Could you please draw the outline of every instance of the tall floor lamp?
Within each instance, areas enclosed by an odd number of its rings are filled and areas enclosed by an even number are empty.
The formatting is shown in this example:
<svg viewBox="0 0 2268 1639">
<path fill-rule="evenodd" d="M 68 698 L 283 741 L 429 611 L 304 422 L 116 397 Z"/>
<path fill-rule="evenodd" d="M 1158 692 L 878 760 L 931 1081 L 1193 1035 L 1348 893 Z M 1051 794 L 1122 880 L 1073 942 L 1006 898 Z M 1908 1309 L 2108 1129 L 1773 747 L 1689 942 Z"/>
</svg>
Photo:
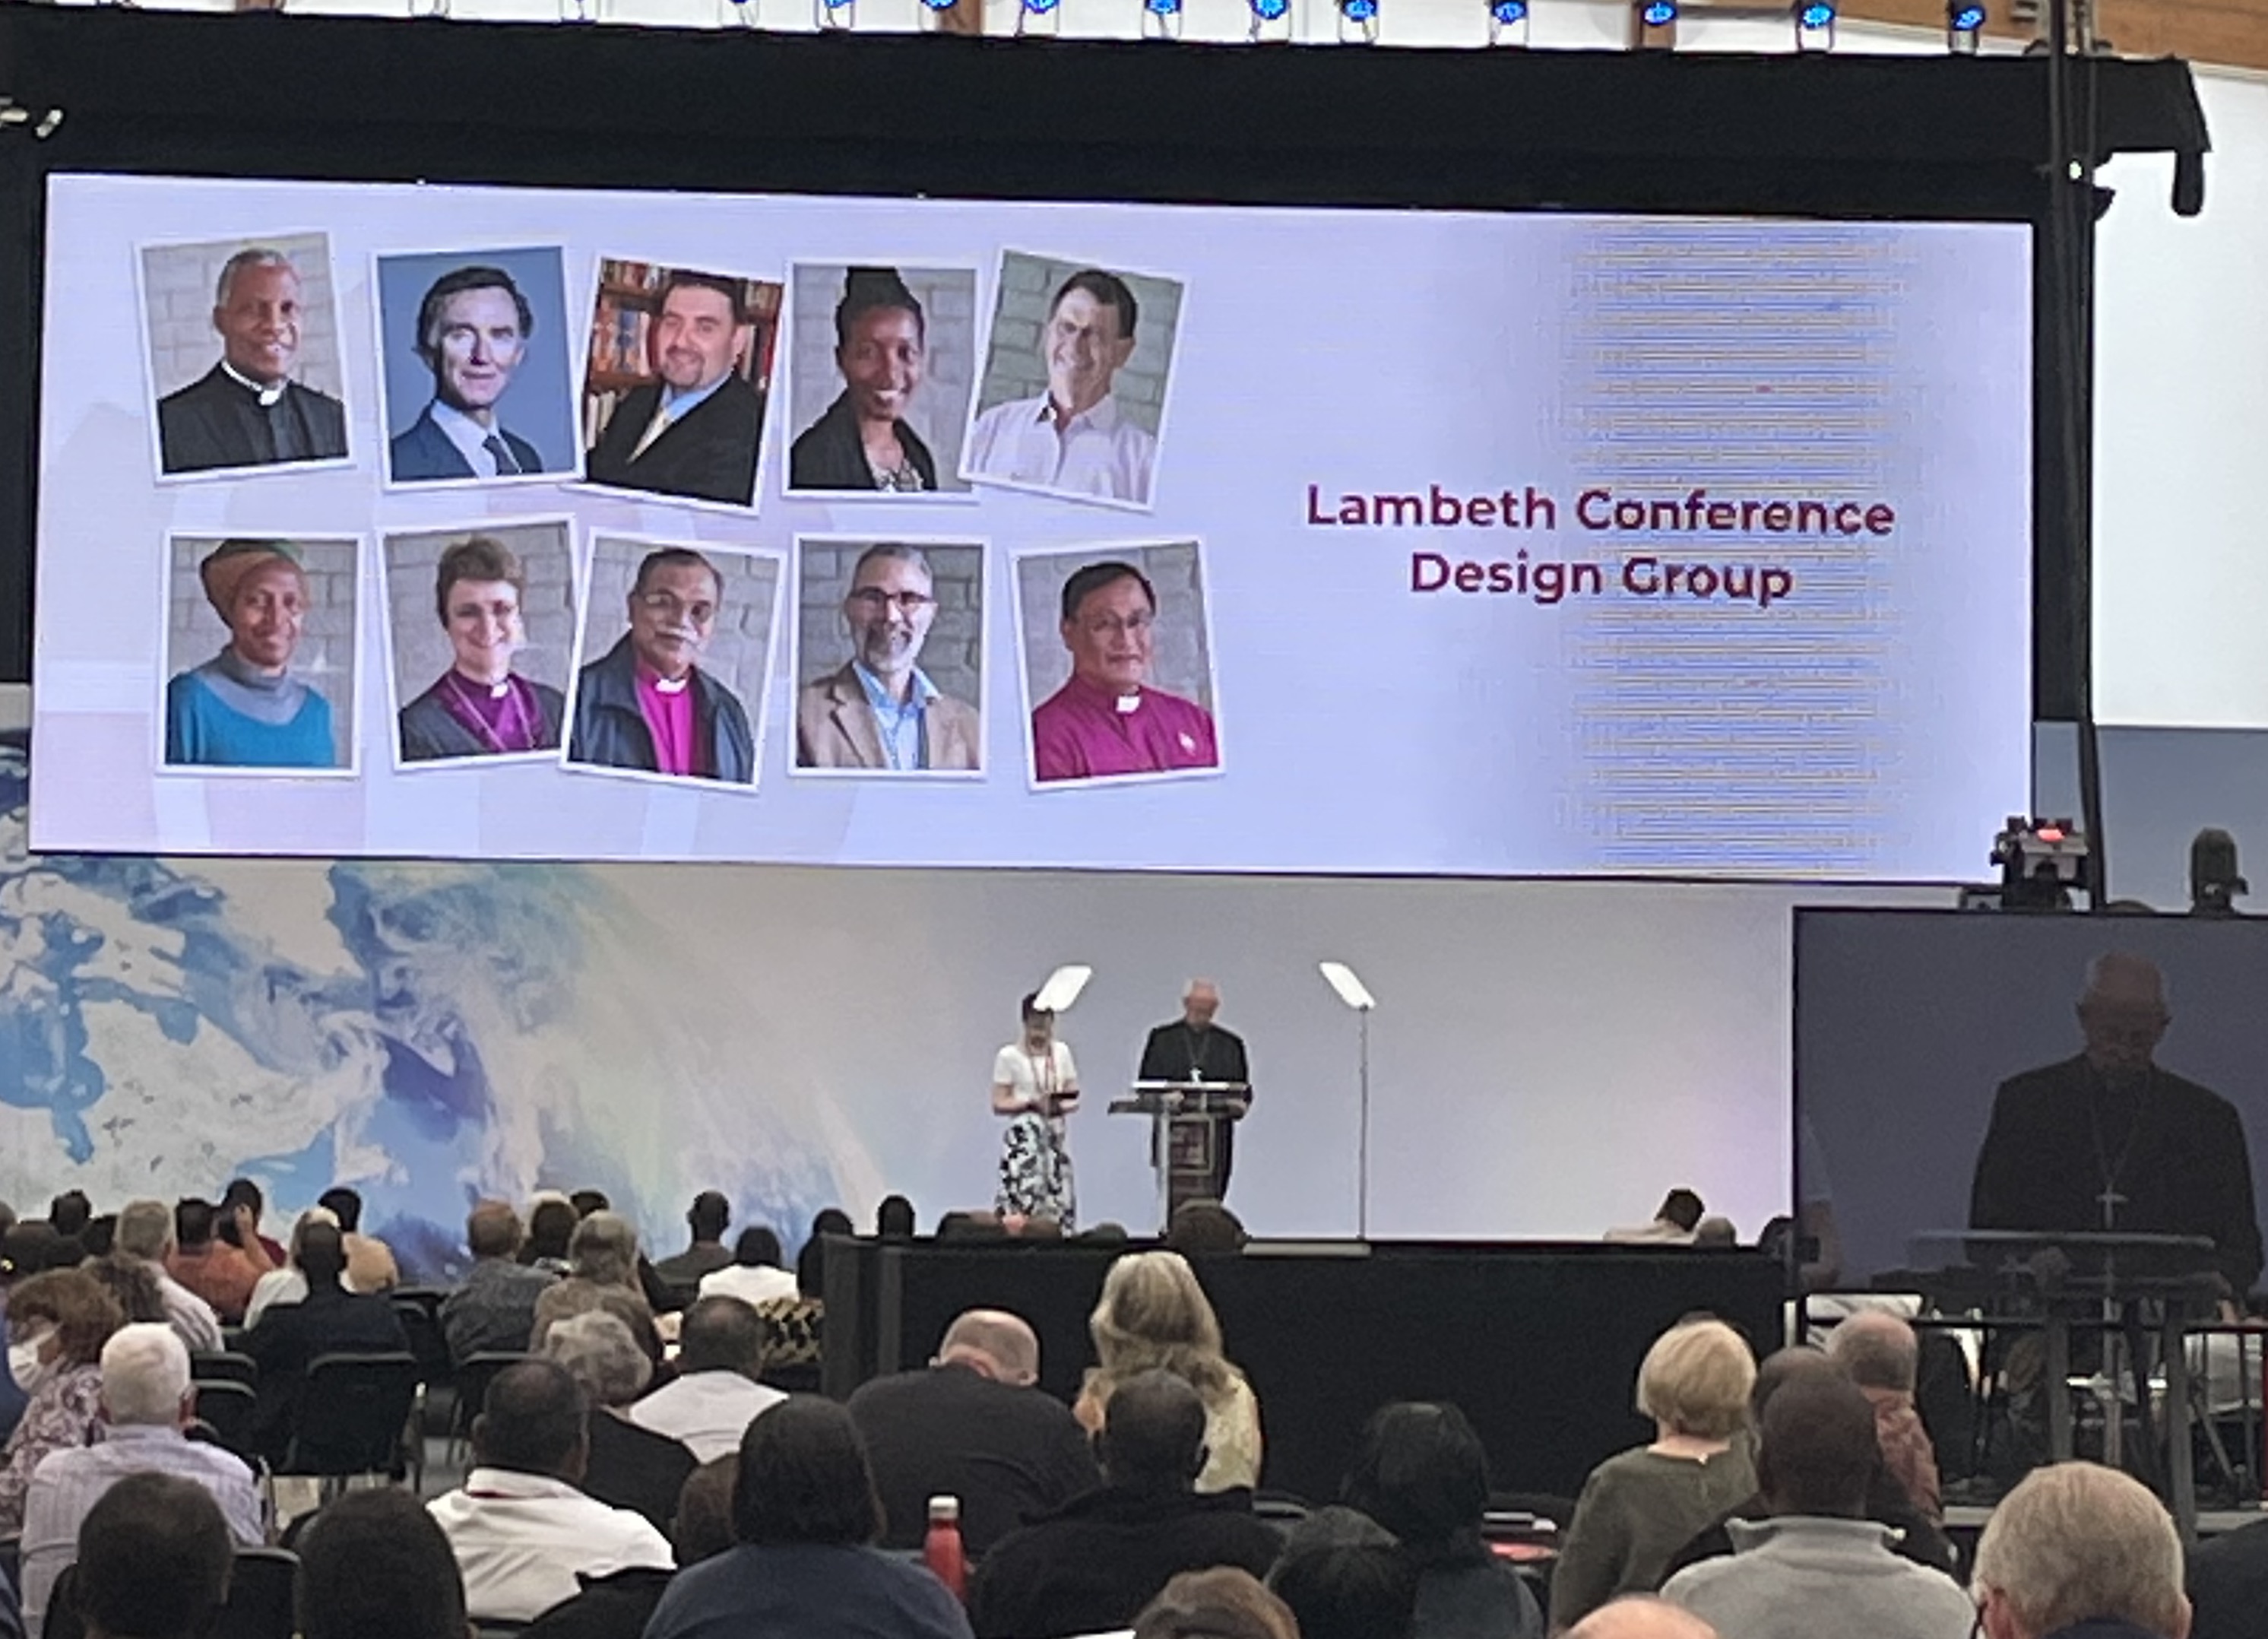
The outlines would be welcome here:
<svg viewBox="0 0 2268 1639">
<path fill-rule="evenodd" d="M 1370 1083 L 1368 1038 L 1368 1019 L 1376 1004 L 1374 996 L 1346 963 L 1336 961 L 1319 962 L 1319 972 L 1340 1000 L 1358 1015 L 1359 1030 L 1358 1237 L 1367 1242 L 1368 1172 Z"/>
</svg>

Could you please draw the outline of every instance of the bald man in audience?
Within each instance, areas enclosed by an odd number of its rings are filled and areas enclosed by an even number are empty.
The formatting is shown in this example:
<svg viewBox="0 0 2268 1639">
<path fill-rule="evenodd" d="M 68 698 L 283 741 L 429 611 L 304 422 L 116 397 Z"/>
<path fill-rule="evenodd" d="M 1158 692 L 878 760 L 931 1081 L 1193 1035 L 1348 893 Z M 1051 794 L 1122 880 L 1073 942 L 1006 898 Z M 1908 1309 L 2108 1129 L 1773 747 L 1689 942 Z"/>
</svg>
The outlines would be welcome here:
<svg viewBox="0 0 2268 1639">
<path fill-rule="evenodd" d="M 1995 1508 L 1979 1540 L 1972 1584 L 1984 1639 L 2189 1639 L 2192 1610 L 2183 1587 L 2183 1550 L 2172 1520 L 2156 1497 L 2129 1476 L 2091 1463 L 2070 1462 L 2035 1470 Z"/>
<path fill-rule="evenodd" d="M 920 1547 L 925 1532 L 927 1499 L 938 1494 L 961 1497 L 963 1543 L 974 1556 L 1027 1520 L 1053 1511 L 1100 1483 L 1101 1474 L 1086 1436 L 1065 1406 L 1037 1388 L 1041 1347 L 1030 1325 L 1011 1312 L 983 1309 L 966 1311 L 953 1322 L 928 1368 L 871 1380 L 852 1394 L 848 1409 L 865 1444 L 886 1516 L 884 1547 Z"/>
<path fill-rule="evenodd" d="M 1837 1325 L 1828 1337 L 1827 1354 L 1845 1370 L 1874 1406 L 1878 1440 L 1884 1465 L 1918 1509 L 1933 1522 L 1942 1521 L 1940 1482 L 1933 1442 L 1918 1414 L 1915 1400 L 1919 1344 L 1912 1327 L 1901 1317 L 1876 1310 L 1854 1313 Z"/>
<path fill-rule="evenodd" d="M 1720 1639 L 1717 1630 L 1697 1616 L 1654 1596 L 1638 1595 L 1616 1599 L 1597 1609 L 1567 1631 L 1563 1639 Z"/>
</svg>

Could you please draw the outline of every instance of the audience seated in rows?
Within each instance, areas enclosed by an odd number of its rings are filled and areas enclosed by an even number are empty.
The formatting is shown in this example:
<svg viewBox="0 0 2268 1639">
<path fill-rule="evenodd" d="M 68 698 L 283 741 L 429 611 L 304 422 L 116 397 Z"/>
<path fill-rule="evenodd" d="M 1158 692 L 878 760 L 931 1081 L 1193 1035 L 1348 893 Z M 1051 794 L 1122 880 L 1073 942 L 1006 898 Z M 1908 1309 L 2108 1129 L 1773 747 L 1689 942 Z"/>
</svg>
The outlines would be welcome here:
<svg viewBox="0 0 2268 1639">
<path fill-rule="evenodd" d="M 736 1451 L 749 1423 L 781 1403 L 786 1395 L 760 1382 L 764 1360 L 765 1323 L 753 1307 L 734 1297 L 699 1298 L 682 1316 L 675 1379 L 649 1392 L 629 1407 L 630 1420 L 649 1430 L 681 1441 L 703 1462 Z"/>
<path fill-rule="evenodd" d="M 465 1589 L 450 1544 L 426 1509 L 407 1492 L 389 1488 L 351 1491 L 320 1510 L 298 1536 L 295 1601 L 299 1639 L 468 1639 Z"/>
<path fill-rule="evenodd" d="M 166 1266 L 175 1244 L 174 1214 L 161 1201 L 145 1199 L 129 1201 L 119 1213 L 114 1232 L 113 1257 L 139 1261 L 155 1275 L 167 1322 L 190 1353 L 214 1353 L 223 1348 L 219 1318 L 210 1304 L 173 1277 Z"/>
<path fill-rule="evenodd" d="M 1949 1576 L 1958 1575 L 1957 1550 L 1944 1532 L 1921 1512 L 1879 1459 L 1869 1478 L 1864 1517 L 1891 1530 L 1895 1553 Z M 1848 1380 L 1844 1367 L 1818 1348 L 1794 1347 L 1774 1351 L 1758 1367 L 1748 1411 L 1750 1429 L 1760 1428 L 1768 1402 L 1779 1389 L 1791 1382 L 1818 1377 Z M 1772 1512 L 1769 1500 L 1759 1491 L 1741 1502 L 1690 1540 L 1671 1559 L 1665 1573 L 1671 1576 L 1692 1564 L 1734 1552 L 1731 1529 L 1734 1522 L 1767 1520 Z"/>
<path fill-rule="evenodd" d="M 782 1266 L 783 1250 L 776 1232 L 762 1225 L 747 1228 L 736 1240 L 732 1261 L 701 1276 L 698 1288 L 700 1296 L 731 1296 L 753 1304 L 797 1299 L 799 1295 L 797 1276 Z"/>
<path fill-rule="evenodd" d="M 1873 1406 L 1859 1387 L 1840 1373 L 1812 1374 L 1786 1384 L 1767 1401 L 1754 1460 L 1771 1517 L 1731 1525 L 1735 1554 L 1691 1566 L 1668 1580 L 1661 1596 L 1742 1639 L 1801 1639 L 1840 1628 L 1881 1639 L 1967 1639 L 1976 1612 L 1952 1579 L 1892 1553 L 1889 1529 L 1863 1517 L 1869 1481 L 1881 1461 Z"/>
<path fill-rule="evenodd" d="M 298 1266 L 308 1287 L 303 1300 L 270 1308 L 245 1335 L 242 1347 L 259 1367 L 254 1438 L 260 1451 L 273 1466 L 284 1463 L 311 1364 L 324 1355 L 407 1351 L 410 1344 L 401 1322 L 387 1300 L 376 1296 L 349 1292 L 343 1286 L 344 1251 L 341 1232 L 335 1225 L 317 1222 L 303 1225 L 298 1235 Z"/>
<path fill-rule="evenodd" d="M 984 1557 L 969 1588 L 970 1622 L 982 1639 L 1052 1639 L 1124 1627 L 1179 1572 L 1226 1564 L 1263 1575 L 1274 1562 L 1282 1543 L 1274 1530 L 1255 1517 L 1248 1488 L 1199 1495 L 1193 1484 L 1206 1465 L 1206 1408 L 1197 1389 L 1172 1372 L 1157 1369 L 1119 1382 L 1109 1397 L 1097 1442 L 1105 1484 L 999 1540 Z"/>
<path fill-rule="evenodd" d="M 734 1262 L 733 1255 L 723 1243 L 731 1218 L 728 1199 L 716 1191 L 704 1191 L 696 1195 L 685 1216 L 691 1236 L 687 1251 L 655 1263 L 656 1273 L 672 1287 L 696 1288 L 705 1276 Z"/>
<path fill-rule="evenodd" d="M 55 1452 L 86 1446 L 99 1423 L 100 1357 L 104 1347 L 124 1322 L 115 1302 L 92 1278 L 77 1269 L 55 1269 L 30 1277 L 11 1289 L 8 1299 L 11 1376 L 28 1394 L 25 1410 L 0 1453 L 0 1536 L 18 1535 L 23 1528 L 26 1496 L 33 1473 L 42 1460 Z"/>
<path fill-rule="evenodd" d="M 580 1488 L 600 1502 L 637 1512 L 666 1533 L 671 1530 L 682 1488 L 699 1464 L 684 1443 L 642 1426 L 631 1419 L 628 1410 L 650 1384 L 655 1369 L 617 1315 L 595 1309 L 554 1324 L 546 1335 L 542 1355 L 565 1370 L 581 1389 L 587 1403 L 587 1454 Z"/>
<path fill-rule="evenodd" d="M 1189 1263 L 1177 1251 L 1158 1251 L 1127 1254 L 1111 1264 L 1088 1327 L 1100 1364 L 1088 1373 L 1074 1411 L 1083 1427 L 1094 1431 L 1103 1425 L 1107 1403 L 1116 1384 L 1148 1370 L 1163 1370 L 1180 1377 L 1197 1390 L 1205 1406 L 1207 1464 L 1197 1484 L 1203 1493 L 1256 1487 L 1263 1458 L 1260 1408 L 1244 1375 L 1226 1358 L 1219 1320 Z"/>
<path fill-rule="evenodd" d="M 1383 1407 L 1370 1419 L 1342 1490 L 1344 1502 L 1373 1519 L 1397 1539 L 1420 1579 L 1412 1632 L 1417 1639 L 1541 1639 L 1544 1627 L 1542 1609 L 1517 1572 L 1492 1554 L 1481 1535 L 1491 1488 L 1485 1451 L 1476 1432 L 1457 1406 L 1404 1402 Z"/>
<path fill-rule="evenodd" d="M 263 1510 L 254 1475 L 242 1460 L 217 1446 L 190 1441 L 184 1432 L 195 1417 L 189 1355 L 172 1330 L 160 1322 L 124 1325 L 106 1342 L 99 1356 L 100 1443 L 57 1451 L 41 1461 L 31 1477 L 19 1549 L 23 1615 L 37 1633 L 56 1580 L 75 1558 L 79 1531 L 89 1512 L 110 1488 L 129 1473 L 160 1471 L 194 1481 L 214 1496 L 236 1544 L 251 1547 L 265 1541 Z"/>
<path fill-rule="evenodd" d="M 1301 1639 L 1411 1639 L 1417 1612 L 1419 1571 L 1395 1536 L 1366 1514 L 1339 1504 L 1315 1510 L 1292 1527 L 1267 1584 L 1293 1614 Z"/>
<path fill-rule="evenodd" d="M 580 1593 L 550 1610 L 524 1631 L 520 1639 L 640 1639 L 674 1575 L 639 1565 L 603 1576 L 585 1577 Z M 721 1554 L 734 1547 L 733 1499 L 739 1463 L 737 1452 L 703 1466 L 688 1477 L 673 1510 L 677 1523 L 670 1534 L 676 1564 L 681 1569 Z"/>
<path fill-rule="evenodd" d="M 949 1591 L 923 1567 L 888 1556 L 872 1546 L 882 1525 L 873 1482 L 854 1425 L 843 1407 L 819 1397 L 796 1395 L 749 1425 L 740 1448 L 733 1493 L 734 1548 L 681 1571 L 664 1595 L 644 1635 L 648 1639 L 970 1639 L 968 1619 Z"/>
<path fill-rule="evenodd" d="M 1656 1340 L 1644 1358 L 1638 1377 L 1637 1408 L 1656 1424 L 1655 1441 L 1606 1459 L 1587 1478 L 1562 1544 L 1551 1584 L 1550 1620 L 1554 1630 L 1567 1628 L 1616 1595 L 1657 1591 L 1672 1557 L 1685 1542 L 1756 1488 L 1748 1446 L 1739 1441 L 1756 1370 L 1749 1345 L 1732 1328 L 1712 1318 L 1683 1321 Z"/>
<path fill-rule="evenodd" d="M 119 1479 L 89 1510 L 78 1534 L 71 1602 L 88 1639 L 202 1639 L 211 1632 L 225 1602 L 234 1561 L 234 1548 L 223 1512 L 204 1487 L 177 1475 L 150 1471 Z"/>
<path fill-rule="evenodd" d="M 537 1300 L 559 1278 L 550 1271 L 518 1262 L 523 1237 L 519 1216 L 508 1202 L 484 1199 L 472 1207 L 466 1222 L 467 1244 L 474 1260 L 462 1282 L 440 1301 L 438 1318 L 453 1361 L 459 1363 L 480 1353 L 525 1353 L 530 1349 Z"/>
<path fill-rule="evenodd" d="M 634 1565 L 666 1569 L 674 1563 L 667 1539 L 640 1514 L 599 1502 L 578 1488 L 588 1455 L 585 1406 L 582 1392 L 564 1370 L 547 1359 L 506 1367 L 491 1384 L 472 1433 L 474 1465 L 460 1488 L 432 1501 L 429 1510 L 450 1542 L 464 1582 L 468 1613 L 477 1622 L 526 1622 L 578 1593 L 580 1576 L 600 1576 Z"/>
<path fill-rule="evenodd" d="M 186 1197 L 174 1207 L 176 1243 L 166 1260 L 167 1272 L 177 1282 L 206 1303 L 225 1325 L 240 1325 L 257 1281 L 270 1266 L 256 1262 L 241 1249 L 218 1238 L 218 1212 L 209 1201 Z"/>
<path fill-rule="evenodd" d="M 928 1498 L 943 1494 L 959 1498 L 963 1543 L 970 1555 L 983 1556 L 1004 1536 L 1027 1520 L 1052 1513 L 1101 1482 L 1087 1436 L 1064 1404 L 1038 1389 L 1040 1345 L 1031 1327 L 1019 1317 L 999 1310 L 973 1310 L 952 1322 L 929 1368 L 871 1379 L 851 1395 L 847 1408 L 863 1440 L 885 1513 L 882 1544 L 900 1550 L 921 1547 L 926 1531 Z"/>
<path fill-rule="evenodd" d="M 624 1217 L 602 1208 L 577 1223 L 569 1244 L 569 1274 L 537 1296 L 530 1345 L 540 1349 L 548 1326 L 560 1319 L 596 1308 L 603 1308 L 622 1319 L 651 1360 L 662 1360 L 662 1346 L 652 1308 L 639 1284 L 637 1243 L 635 1229 Z"/>
<path fill-rule="evenodd" d="M 1249 1573 L 1231 1567 L 1182 1574 L 1173 1579 L 1138 1618 L 1132 1631 L 1133 1639 L 1303 1639 L 1287 1606 Z"/>
<path fill-rule="evenodd" d="M 1628 1595 L 1609 1601 L 1567 1631 L 1563 1639 L 1720 1639 L 1716 1628 L 1690 1612 L 1653 1595 Z"/>
<path fill-rule="evenodd" d="M 1983 1639 L 2184 1639 L 2191 1634 L 2191 1610 L 2183 1588 L 2183 1552 L 2173 1522 L 2158 1499 L 2133 1478 L 2092 1463 L 2067 1462 L 2033 1471 L 1994 1508 L 1978 1542 L 1971 1591 L 1977 1599 Z M 2248 1632 L 2257 1632 L 2257 1610 L 2252 1613 Z"/>
<path fill-rule="evenodd" d="M 1873 1406 L 1882 1461 L 1912 1502 L 1933 1524 L 1943 1518 L 1940 1473 L 1933 1445 L 1918 1414 L 1915 1399 L 1920 1346 L 1911 1325 L 1901 1317 L 1880 1310 L 1862 1310 L 1844 1319 L 1829 1333 L 1826 1353 L 1842 1366 Z"/>
</svg>

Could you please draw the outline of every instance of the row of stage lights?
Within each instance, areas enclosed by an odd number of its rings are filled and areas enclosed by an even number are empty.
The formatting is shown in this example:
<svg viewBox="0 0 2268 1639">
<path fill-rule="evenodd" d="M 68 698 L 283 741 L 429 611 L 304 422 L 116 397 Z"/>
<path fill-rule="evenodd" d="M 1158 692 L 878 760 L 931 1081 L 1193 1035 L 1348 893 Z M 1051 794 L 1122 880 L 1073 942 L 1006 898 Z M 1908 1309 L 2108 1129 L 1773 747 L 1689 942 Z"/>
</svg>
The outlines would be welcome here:
<svg viewBox="0 0 2268 1639">
<path fill-rule="evenodd" d="M 1680 15 L 1680 0 L 1632 0 L 1630 44 L 1638 49 L 1674 49 Z M 1836 0 L 1795 0 L 1789 11 L 1798 52 L 1831 49 L 1837 17 Z M 1517 48 L 1528 45 L 1532 0 L 1484 0 L 1491 46 Z M 1945 18 L 1948 50 L 1955 55 L 1975 55 L 1988 13 L 1983 0 L 1947 0 Z M 1378 40 L 1382 0 L 1336 0 L 1341 42 L 1369 45 Z M 1251 41 L 1289 41 L 1292 33 L 1292 0 L 1248 0 Z M 1185 0 L 1138 0 L 1144 38 L 1176 40 L 1181 37 Z M 1058 32 L 1064 0 L 1018 0 L 1017 34 L 1045 36 Z M 817 23 L 823 31 L 853 28 L 857 0 L 814 0 Z M 747 25 L 755 24 L 755 0 L 724 0 L 729 15 Z M 960 0 L 919 0 L 930 13 L 942 14 L 954 10 Z M 585 0 L 563 0 L 563 7 L 575 6 Z"/>
</svg>

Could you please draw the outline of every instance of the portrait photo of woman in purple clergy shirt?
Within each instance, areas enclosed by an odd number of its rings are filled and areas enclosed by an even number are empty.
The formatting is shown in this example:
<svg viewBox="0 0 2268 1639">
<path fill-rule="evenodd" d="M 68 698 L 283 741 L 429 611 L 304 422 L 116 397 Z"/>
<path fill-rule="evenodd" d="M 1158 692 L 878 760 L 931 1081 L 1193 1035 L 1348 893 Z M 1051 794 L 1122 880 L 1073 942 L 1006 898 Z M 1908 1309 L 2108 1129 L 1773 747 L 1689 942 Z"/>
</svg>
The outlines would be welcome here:
<svg viewBox="0 0 2268 1639">
<path fill-rule="evenodd" d="M 1212 772 L 1221 765 L 1199 550 L 1194 541 L 1024 557 L 1018 563 L 1027 698 L 1036 701 L 1030 716 L 1033 780 L 1036 785 Z"/>
<path fill-rule="evenodd" d="M 572 597 L 565 525 L 544 523 L 492 530 L 388 536 L 386 553 L 390 624 L 394 638 L 397 697 L 409 696 L 434 664 L 433 624 L 446 641 L 446 658 L 439 675 L 399 710 L 400 758 L 404 764 L 557 752 L 565 703 L 562 689 L 528 674 L 527 660 L 541 657 L 563 672 L 571 628 Z M 531 623 L 541 631 L 531 646 Z"/>
</svg>

